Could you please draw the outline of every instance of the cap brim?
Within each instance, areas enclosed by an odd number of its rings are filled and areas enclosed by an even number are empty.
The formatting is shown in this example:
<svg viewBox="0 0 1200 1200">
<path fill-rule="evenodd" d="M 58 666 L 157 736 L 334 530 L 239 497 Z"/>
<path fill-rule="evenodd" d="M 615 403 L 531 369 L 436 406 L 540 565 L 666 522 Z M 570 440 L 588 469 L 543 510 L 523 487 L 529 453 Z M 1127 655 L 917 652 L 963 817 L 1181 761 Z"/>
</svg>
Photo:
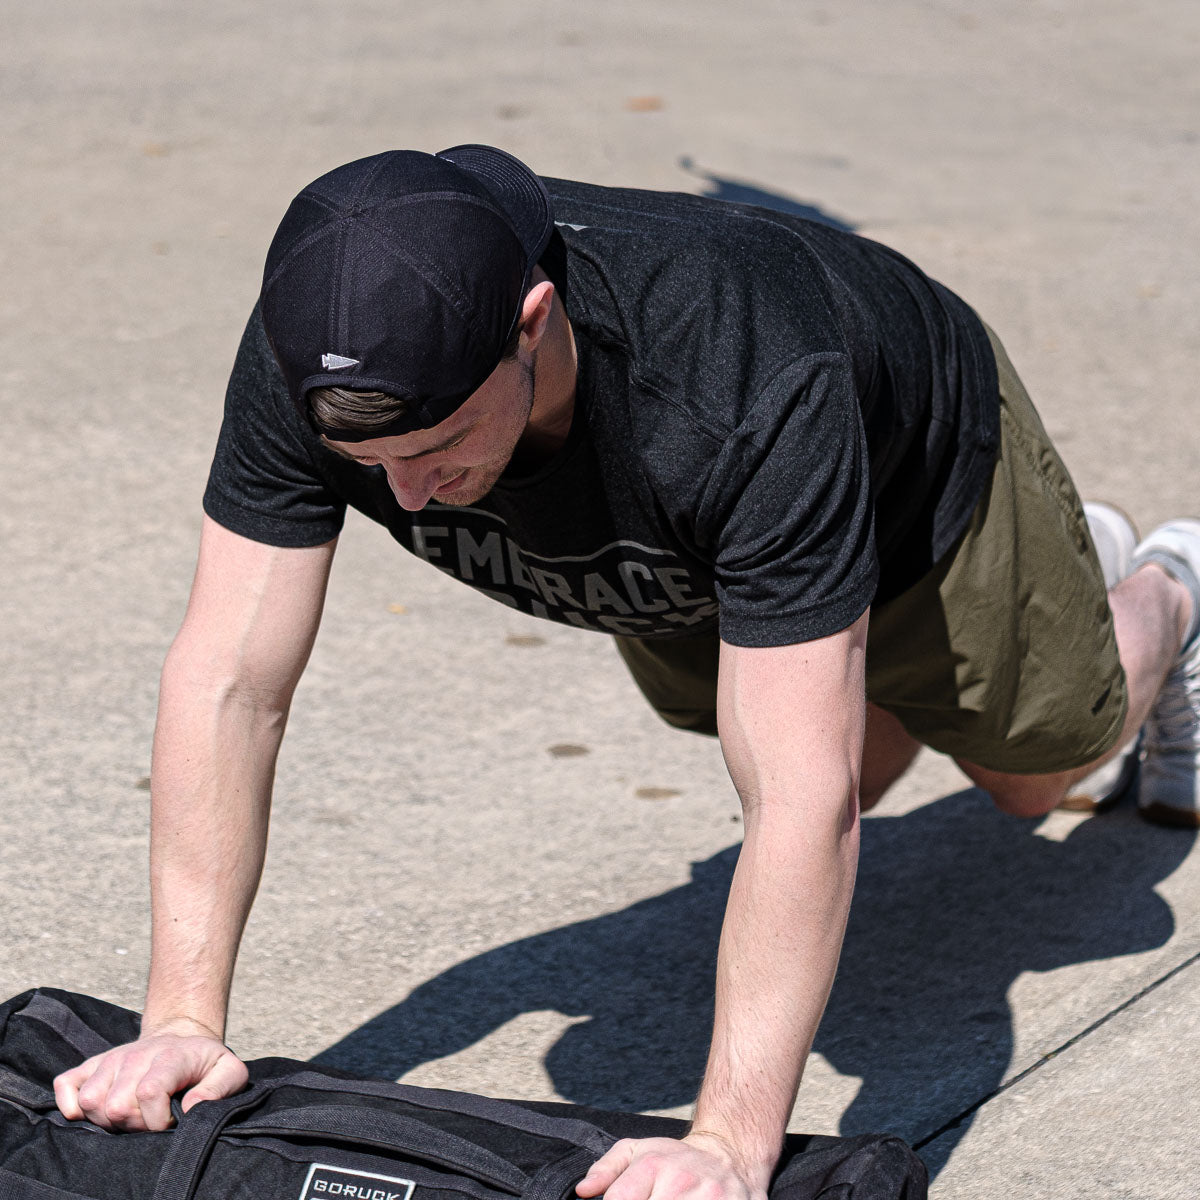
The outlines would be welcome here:
<svg viewBox="0 0 1200 1200">
<path fill-rule="evenodd" d="M 538 176 L 517 158 L 495 147 L 479 144 L 466 144 L 439 151 L 437 157 L 451 162 L 474 177 L 493 197 L 510 219 L 526 254 L 530 268 L 541 257 L 554 230 L 553 209 L 548 191 Z"/>
</svg>

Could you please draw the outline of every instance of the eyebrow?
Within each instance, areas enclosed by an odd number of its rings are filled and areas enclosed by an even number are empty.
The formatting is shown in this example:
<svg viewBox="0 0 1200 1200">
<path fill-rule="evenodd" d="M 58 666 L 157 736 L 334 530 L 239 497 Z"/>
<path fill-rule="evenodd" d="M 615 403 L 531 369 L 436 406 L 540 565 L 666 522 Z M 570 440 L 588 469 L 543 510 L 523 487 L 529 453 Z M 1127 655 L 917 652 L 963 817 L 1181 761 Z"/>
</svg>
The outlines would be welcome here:
<svg viewBox="0 0 1200 1200">
<path fill-rule="evenodd" d="M 392 456 L 404 461 L 419 459 L 439 452 L 448 448 L 468 434 L 475 426 L 476 422 L 472 421 L 469 425 L 458 431 L 442 442 L 434 446 L 414 454 Z M 341 457 L 351 462 L 360 463 L 361 459 L 335 445 L 322 433 L 321 441 L 329 449 Z"/>
</svg>

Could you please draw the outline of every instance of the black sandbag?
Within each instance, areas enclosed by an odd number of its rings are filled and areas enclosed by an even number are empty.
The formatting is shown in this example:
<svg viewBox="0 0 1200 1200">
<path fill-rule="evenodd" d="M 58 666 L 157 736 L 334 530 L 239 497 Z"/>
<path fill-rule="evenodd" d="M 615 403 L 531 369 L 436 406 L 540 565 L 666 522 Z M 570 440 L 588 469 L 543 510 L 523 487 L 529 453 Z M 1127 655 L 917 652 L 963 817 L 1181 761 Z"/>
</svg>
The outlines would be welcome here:
<svg viewBox="0 0 1200 1200">
<path fill-rule="evenodd" d="M 104 1002 L 56 989 L 38 989 L 0 1005 L 0 1200 L 360 1200 L 568 1200 L 587 1167 L 619 1137 L 678 1136 L 687 1129 L 682 1121 L 555 1103 L 516 1102 L 366 1079 L 288 1059 L 272 1058 L 250 1062 L 250 1086 L 234 1097 L 198 1104 L 184 1115 L 175 1102 L 178 1125 L 165 1133 L 119 1133 L 61 1117 L 53 1101 L 52 1078 L 91 1055 L 138 1036 L 138 1014 Z M 928 1194 L 925 1166 L 901 1140 L 883 1134 L 844 1138 L 790 1134 L 771 1188 L 771 1200 L 920 1200 Z"/>
</svg>

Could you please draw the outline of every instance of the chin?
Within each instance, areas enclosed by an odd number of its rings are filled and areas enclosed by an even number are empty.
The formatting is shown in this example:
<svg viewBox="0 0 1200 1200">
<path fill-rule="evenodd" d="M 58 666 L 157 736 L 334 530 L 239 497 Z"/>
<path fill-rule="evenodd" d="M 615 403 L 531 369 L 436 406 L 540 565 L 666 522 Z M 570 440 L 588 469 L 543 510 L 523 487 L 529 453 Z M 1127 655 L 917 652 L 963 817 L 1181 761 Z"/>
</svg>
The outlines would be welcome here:
<svg viewBox="0 0 1200 1200">
<path fill-rule="evenodd" d="M 465 506 L 473 504 L 484 497 L 492 489 L 501 472 L 489 472 L 481 476 L 475 470 L 464 475 L 463 486 L 435 498 L 441 504 L 453 506 Z"/>
</svg>

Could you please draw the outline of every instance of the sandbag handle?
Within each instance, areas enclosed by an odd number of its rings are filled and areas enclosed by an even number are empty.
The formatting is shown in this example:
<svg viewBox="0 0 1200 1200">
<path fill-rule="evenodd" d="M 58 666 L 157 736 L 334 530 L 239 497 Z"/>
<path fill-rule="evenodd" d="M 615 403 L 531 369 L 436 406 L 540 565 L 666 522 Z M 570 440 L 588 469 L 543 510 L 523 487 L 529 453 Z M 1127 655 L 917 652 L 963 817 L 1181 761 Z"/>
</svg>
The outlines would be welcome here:
<svg viewBox="0 0 1200 1200">
<path fill-rule="evenodd" d="M 483 1146 L 410 1116 L 371 1106 L 340 1104 L 323 1104 L 291 1107 L 272 1111 L 239 1126 L 235 1136 L 270 1136 L 275 1132 L 316 1137 L 326 1136 L 384 1147 L 409 1156 L 477 1179 L 495 1188 L 521 1195 L 528 1186 L 529 1180 L 525 1172 Z"/>
<path fill-rule="evenodd" d="M 594 1151 L 579 1147 L 573 1149 L 563 1157 L 542 1168 L 535 1174 L 522 1194 L 521 1200 L 564 1200 L 573 1195 L 574 1187 L 587 1173 L 598 1157 Z"/>
<path fill-rule="evenodd" d="M 192 1200 L 201 1172 L 215 1142 L 225 1125 L 240 1113 L 261 1103 L 272 1088 L 253 1084 L 250 1089 L 230 1097 L 198 1103 L 170 1133 L 171 1144 L 159 1174 L 151 1200 Z"/>
<path fill-rule="evenodd" d="M 329 1104 L 287 1108 L 264 1115 L 261 1122 L 247 1124 L 246 1136 L 276 1128 L 305 1136 L 327 1135 L 389 1146 L 465 1174 L 480 1177 L 486 1182 L 520 1196 L 530 1185 L 524 1172 L 483 1147 L 414 1118 L 368 1106 Z M 214 1143 L 233 1119 L 262 1103 L 270 1093 L 286 1082 L 273 1080 L 236 1096 L 197 1104 L 171 1134 L 171 1147 L 160 1171 L 152 1200 L 191 1200 Z M 587 1151 L 577 1151 L 591 1161 L 595 1157 Z"/>
</svg>

